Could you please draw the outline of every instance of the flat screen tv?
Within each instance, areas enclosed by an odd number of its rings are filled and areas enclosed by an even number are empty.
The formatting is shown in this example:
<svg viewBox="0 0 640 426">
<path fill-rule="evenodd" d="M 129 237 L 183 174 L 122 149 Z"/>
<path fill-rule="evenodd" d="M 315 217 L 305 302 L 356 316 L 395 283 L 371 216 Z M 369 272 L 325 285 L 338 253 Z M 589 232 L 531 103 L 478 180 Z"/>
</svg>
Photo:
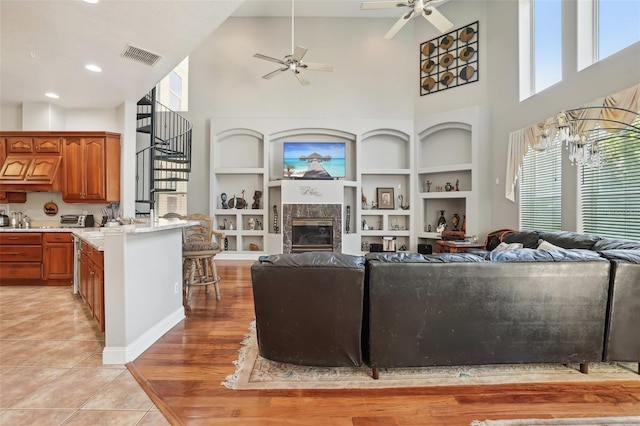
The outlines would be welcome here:
<svg viewBox="0 0 640 426">
<path fill-rule="evenodd" d="M 337 179 L 346 177 L 346 142 L 284 142 L 283 149 L 283 177 L 294 179 Z"/>
</svg>

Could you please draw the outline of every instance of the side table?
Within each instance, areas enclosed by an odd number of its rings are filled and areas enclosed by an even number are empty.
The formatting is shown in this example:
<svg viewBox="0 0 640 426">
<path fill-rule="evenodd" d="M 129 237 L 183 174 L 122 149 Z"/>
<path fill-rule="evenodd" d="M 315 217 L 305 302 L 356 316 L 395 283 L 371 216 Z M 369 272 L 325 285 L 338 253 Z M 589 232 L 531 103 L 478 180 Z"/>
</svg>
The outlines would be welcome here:
<svg viewBox="0 0 640 426">
<path fill-rule="evenodd" d="M 445 252 L 454 253 L 461 253 L 466 252 L 467 249 L 475 248 L 479 248 L 481 249 L 485 247 L 484 244 L 481 244 L 463 241 L 444 241 L 440 240 L 436 242 L 435 249 L 435 253 L 441 253 Z"/>
</svg>

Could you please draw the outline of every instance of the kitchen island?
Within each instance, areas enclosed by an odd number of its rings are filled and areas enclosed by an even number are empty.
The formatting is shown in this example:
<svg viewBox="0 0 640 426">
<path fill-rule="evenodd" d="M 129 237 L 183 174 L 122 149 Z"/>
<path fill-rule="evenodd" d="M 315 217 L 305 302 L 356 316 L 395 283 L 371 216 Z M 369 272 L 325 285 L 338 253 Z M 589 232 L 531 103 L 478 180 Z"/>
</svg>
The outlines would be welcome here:
<svg viewBox="0 0 640 426">
<path fill-rule="evenodd" d="M 185 317 L 182 288 L 182 228 L 195 223 L 189 221 L 160 219 L 152 223 L 129 225 L 100 229 L 104 236 L 102 246 L 104 253 L 104 293 L 105 347 L 103 353 L 103 364 L 122 364 L 132 361 L 157 340 Z"/>
</svg>

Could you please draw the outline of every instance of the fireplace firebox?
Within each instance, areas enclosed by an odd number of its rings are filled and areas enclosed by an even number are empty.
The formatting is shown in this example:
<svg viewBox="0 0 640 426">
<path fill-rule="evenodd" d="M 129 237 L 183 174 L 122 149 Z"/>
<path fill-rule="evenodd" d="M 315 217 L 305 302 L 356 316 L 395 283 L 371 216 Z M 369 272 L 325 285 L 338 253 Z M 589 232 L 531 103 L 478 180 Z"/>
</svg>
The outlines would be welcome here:
<svg viewBox="0 0 640 426">
<path fill-rule="evenodd" d="M 315 251 L 333 251 L 333 223 L 331 218 L 292 218 L 292 239 L 291 253 L 297 253 Z"/>
</svg>

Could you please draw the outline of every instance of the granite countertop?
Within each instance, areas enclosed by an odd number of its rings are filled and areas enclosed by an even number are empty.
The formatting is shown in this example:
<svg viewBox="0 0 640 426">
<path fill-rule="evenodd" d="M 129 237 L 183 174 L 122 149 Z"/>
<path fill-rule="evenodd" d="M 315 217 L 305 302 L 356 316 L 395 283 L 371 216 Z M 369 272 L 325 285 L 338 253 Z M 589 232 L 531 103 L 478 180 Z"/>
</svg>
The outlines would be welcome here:
<svg viewBox="0 0 640 426">
<path fill-rule="evenodd" d="M 51 225 L 35 226 L 27 229 L 25 228 L 0 227 L 0 232 L 64 232 L 71 233 L 100 251 L 104 251 L 104 238 L 105 234 L 111 235 L 118 234 L 134 234 L 156 232 L 172 229 L 176 229 L 197 224 L 197 222 L 177 219 L 159 219 L 151 224 L 147 222 L 128 225 L 121 225 L 98 228 L 63 228 Z"/>
</svg>

